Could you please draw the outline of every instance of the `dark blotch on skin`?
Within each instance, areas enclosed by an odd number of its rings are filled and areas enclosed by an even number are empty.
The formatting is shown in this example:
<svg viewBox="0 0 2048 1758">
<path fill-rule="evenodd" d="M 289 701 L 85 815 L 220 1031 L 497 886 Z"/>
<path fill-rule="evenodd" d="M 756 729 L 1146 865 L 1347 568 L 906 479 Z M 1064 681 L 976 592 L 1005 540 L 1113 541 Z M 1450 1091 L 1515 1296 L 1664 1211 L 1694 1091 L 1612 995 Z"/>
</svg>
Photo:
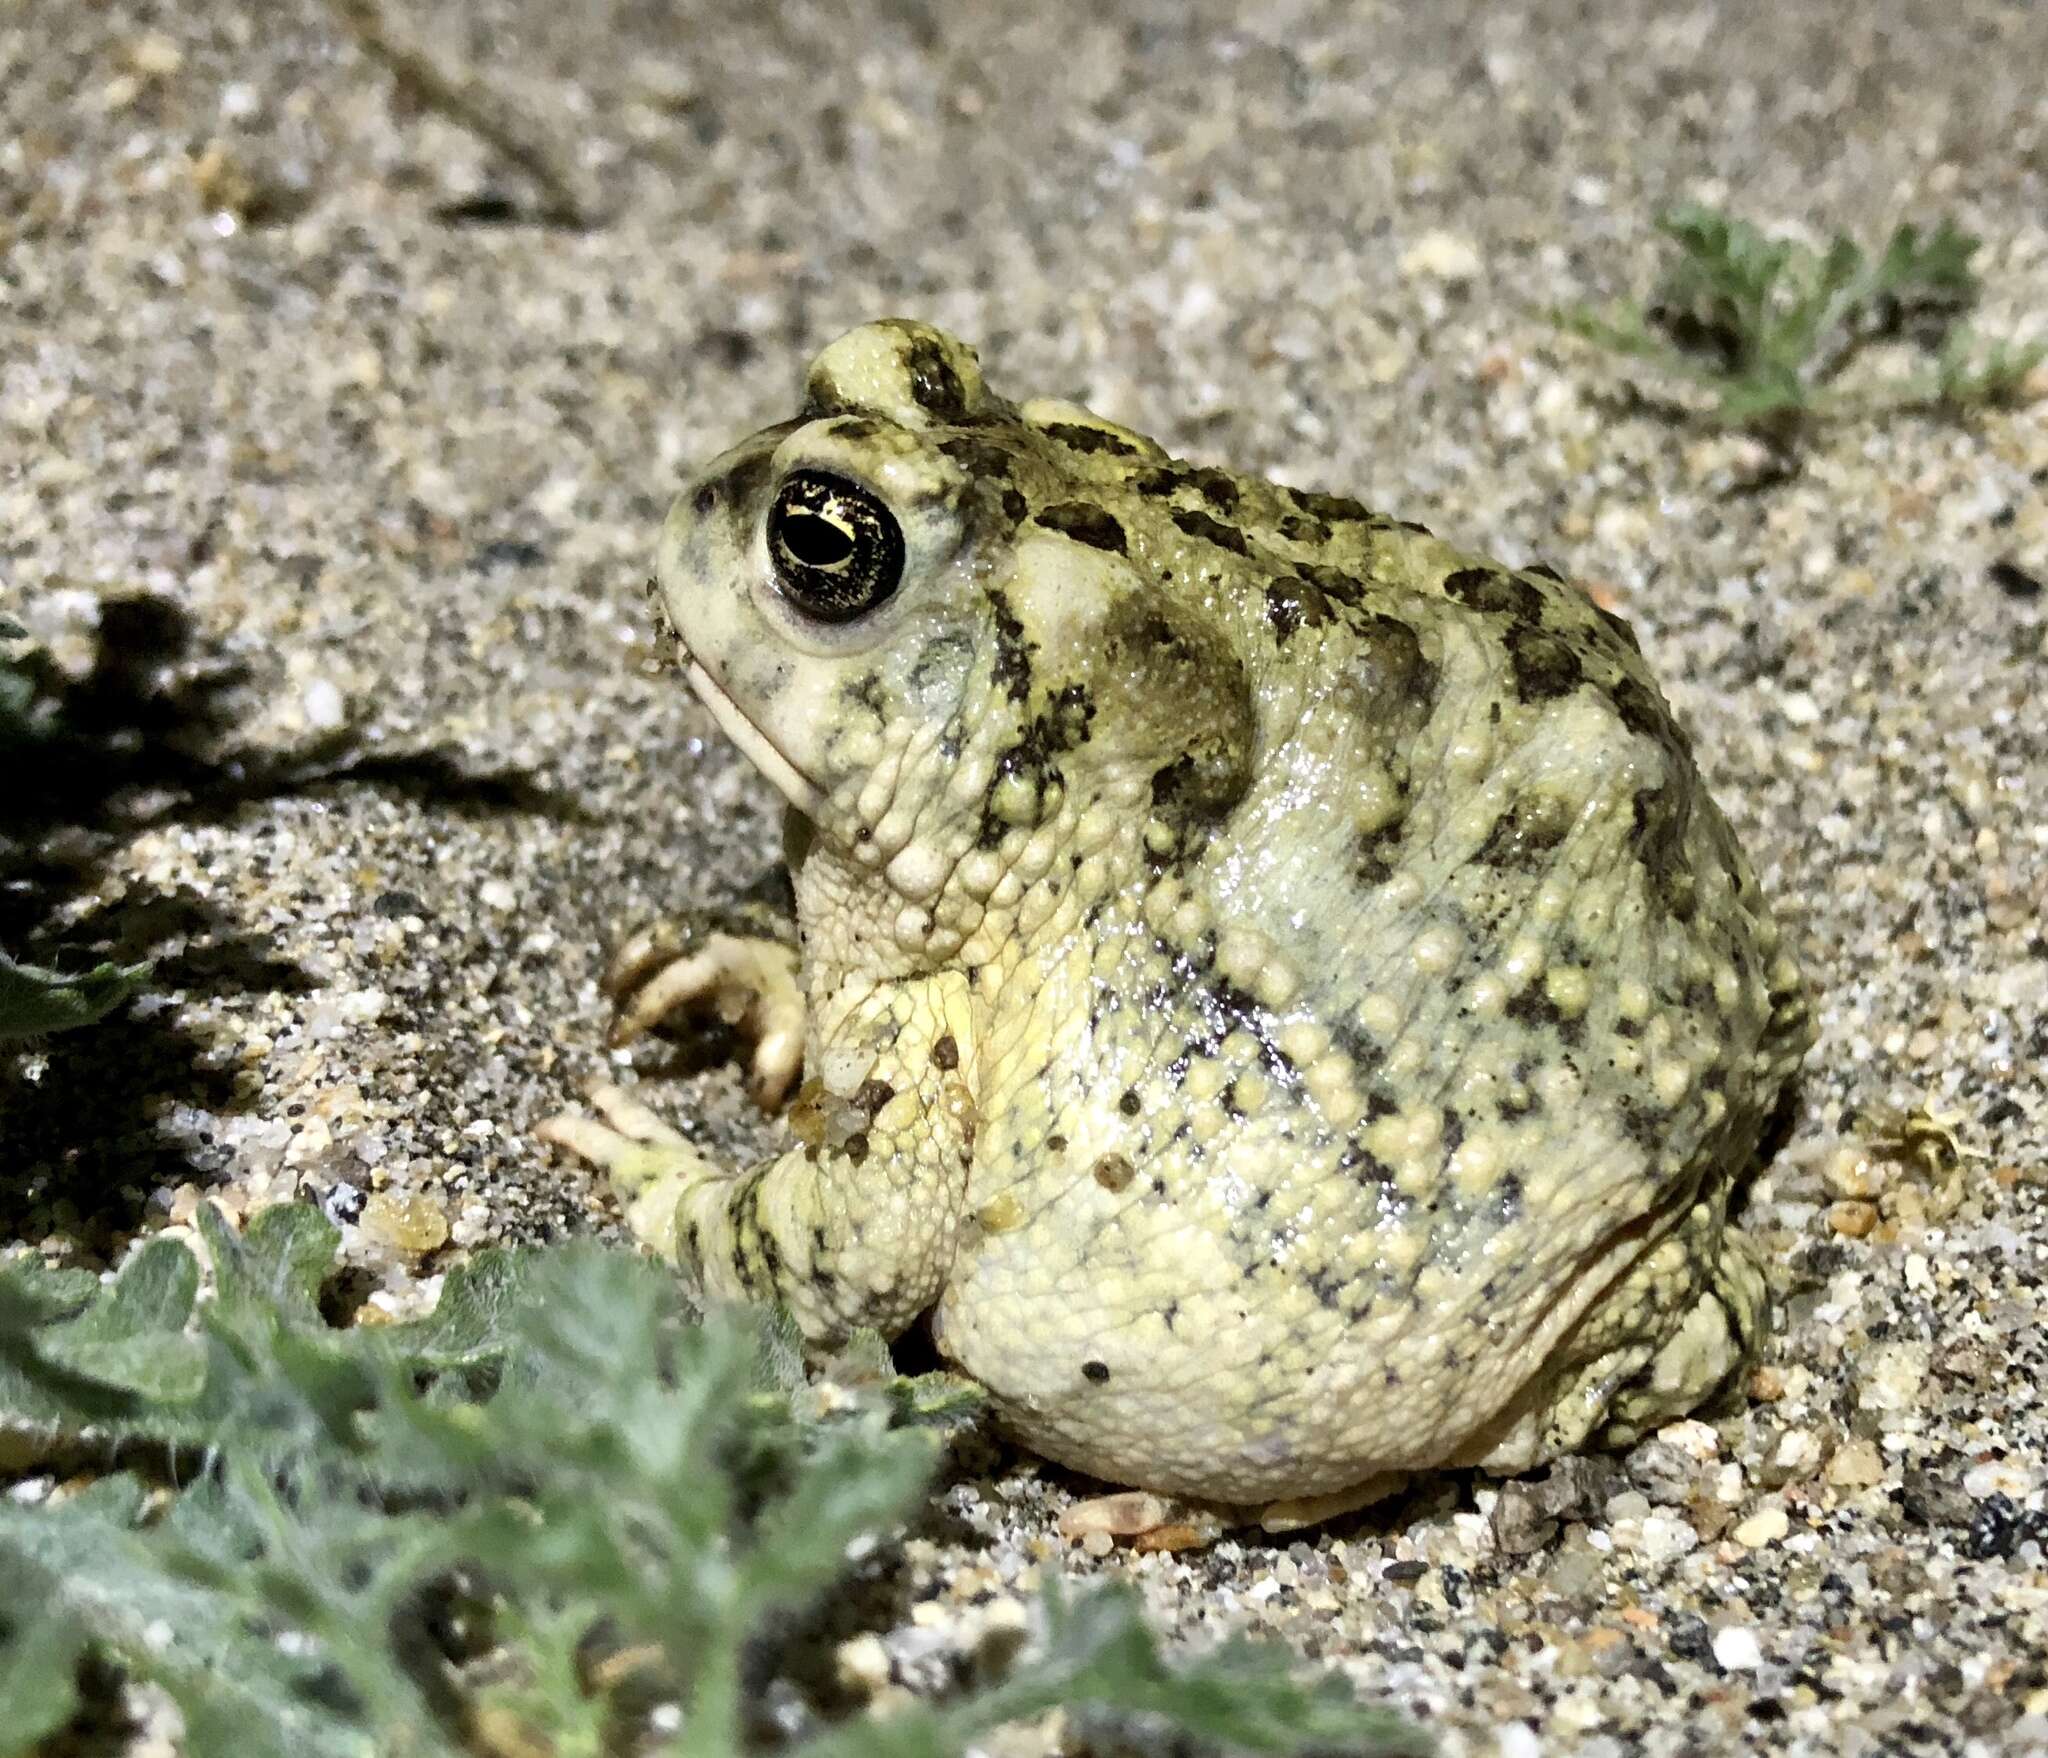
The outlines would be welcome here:
<svg viewBox="0 0 2048 1758">
<path fill-rule="evenodd" d="M 1594 608 L 1604 626 L 1634 653 L 1641 654 L 1640 644 L 1631 624 L 1624 618 L 1603 606 L 1595 604 Z"/>
<path fill-rule="evenodd" d="M 1092 1174 L 1094 1181 L 1102 1188 L 1113 1193 L 1120 1193 L 1131 1184 L 1135 1176 L 1135 1169 L 1127 1157 L 1117 1154 L 1102 1156 L 1095 1164 Z"/>
<path fill-rule="evenodd" d="M 1079 681 L 1063 686 L 1035 725 L 1041 742 L 1048 754 L 1057 754 L 1085 744 L 1090 736 L 1096 709 L 1087 686 Z"/>
<path fill-rule="evenodd" d="M 1362 601 L 1365 589 L 1363 582 L 1353 574 L 1328 564 L 1304 562 L 1298 565 L 1298 574 L 1323 593 L 1331 604 L 1355 606 Z"/>
<path fill-rule="evenodd" d="M 1068 501 L 1054 504 L 1039 510 L 1034 517 L 1036 523 L 1079 542 L 1116 554 L 1127 554 L 1127 542 L 1123 528 L 1115 518 L 1100 507 L 1086 501 Z"/>
<path fill-rule="evenodd" d="M 1119 598 L 1105 621 L 1093 678 L 1101 721 L 1123 734 L 1123 748 L 1151 762 L 1153 799 L 1166 837 L 1148 846 L 1147 857 L 1159 866 L 1188 858 L 1238 803 L 1250 784 L 1255 725 L 1251 678 L 1243 662 L 1195 605 L 1133 592 Z"/>
<path fill-rule="evenodd" d="M 1317 491 L 1288 488 L 1282 492 L 1303 512 L 1327 522 L 1351 522 L 1380 523 L 1380 519 L 1361 503 L 1349 497 Z"/>
<path fill-rule="evenodd" d="M 1578 655 L 1567 640 L 1540 628 L 1520 622 L 1510 625 L 1505 638 L 1514 683 L 1519 697 L 1526 702 L 1552 700 L 1569 694 L 1579 686 L 1583 676 Z"/>
<path fill-rule="evenodd" d="M 731 506 L 746 508 L 766 492 L 773 470 L 773 453 L 764 450 L 752 453 L 728 470 L 714 485 L 718 496 Z"/>
<path fill-rule="evenodd" d="M 1301 627 L 1319 628 L 1328 621 L 1330 614 L 1328 596 L 1310 580 L 1296 576 L 1289 576 L 1269 584 L 1265 593 L 1268 619 L 1278 644 L 1284 646 Z"/>
<path fill-rule="evenodd" d="M 943 679 L 951 678 L 972 659 L 972 644 L 965 634 L 957 631 L 946 631 L 933 636 L 923 647 L 912 667 L 908 681 L 911 690 L 921 696 L 930 691 Z M 957 733 L 957 726 L 949 726 L 948 731 Z"/>
<path fill-rule="evenodd" d="M 1217 814 L 1205 810 L 1199 797 L 1201 779 L 1195 757 L 1182 755 L 1154 771 L 1151 780 L 1151 799 L 1154 810 L 1162 815 L 1210 817 Z"/>
<path fill-rule="evenodd" d="M 1627 1136 L 1639 1146 L 1654 1152 L 1660 1145 L 1665 1132 L 1663 1120 L 1659 1113 L 1634 1094 L 1624 1094 L 1616 1101 Z"/>
<path fill-rule="evenodd" d="M 1562 802 L 1526 796 L 1516 801 L 1496 822 L 1473 858 L 1490 867 L 1536 872 L 1548 864 L 1547 856 L 1565 840 L 1570 828 L 1570 816 Z"/>
<path fill-rule="evenodd" d="M 1674 917 L 1682 922 L 1691 920 L 1696 903 L 1694 878 L 1687 862 L 1685 846 L 1692 808 L 1689 785 L 1676 777 L 1659 787 L 1639 790 L 1633 798 L 1632 846 Z"/>
<path fill-rule="evenodd" d="M 1330 543 L 1332 535 L 1327 524 L 1298 513 L 1283 513 L 1278 519 L 1277 528 L 1283 536 L 1291 542 L 1313 549 Z"/>
<path fill-rule="evenodd" d="M 1666 768 L 1661 786 L 1641 788 L 1634 797 L 1632 845 L 1676 920 L 1690 921 L 1696 904 L 1696 884 L 1686 849 L 1692 816 L 1692 795 L 1695 773 L 1684 737 L 1655 692 L 1637 679 L 1624 677 L 1611 686 L 1608 697 L 1623 725 L 1631 732 L 1652 741 L 1662 752 Z M 1726 866 L 1736 864 L 1732 840 L 1714 818 L 1716 849 Z"/>
<path fill-rule="evenodd" d="M 1013 487 L 1005 486 L 1002 491 L 1000 503 L 1004 516 L 1013 527 L 1022 523 L 1028 514 L 1028 504 L 1023 495 Z"/>
<path fill-rule="evenodd" d="M 1609 688 L 1608 695 L 1618 717 L 1630 732 L 1648 738 L 1665 749 L 1666 753 L 1682 762 L 1684 758 L 1684 743 L 1668 711 L 1649 688 L 1635 678 L 1623 676 Z"/>
<path fill-rule="evenodd" d="M 1240 490 L 1237 481 L 1225 471 L 1200 466 L 1189 473 L 1188 480 L 1206 502 L 1220 513 L 1228 514 L 1234 511 L 1240 498 Z"/>
<path fill-rule="evenodd" d="M 1338 1162 L 1338 1170 L 1347 1174 L 1358 1182 L 1386 1185 L 1393 1182 L 1392 1168 L 1363 1147 L 1355 1144 L 1345 1150 Z"/>
<path fill-rule="evenodd" d="M 1173 523 L 1184 533 L 1241 556 L 1247 556 L 1249 552 L 1248 542 L 1243 532 L 1197 509 L 1176 508 L 1172 513 Z"/>
<path fill-rule="evenodd" d="M 1109 1366 L 1100 1360 L 1090 1360 L 1082 1364 L 1082 1374 L 1091 1382 L 1099 1385 L 1107 1382 L 1111 1376 Z"/>
<path fill-rule="evenodd" d="M 842 685 L 842 694 L 846 700 L 865 709 L 879 720 L 886 718 L 886 697 L 879 674 L 869 671 Z"/>
<path fill-rule="evenodd" d="M 1404 705 L 1425 721 L 1433 709 L 1439 680 L 1439 668 L 1425 656 L 1417 630 L 1393 616 L 1375 615 L 1360 621 L 1357 631 L 1360 644 L 1360 667 L 1374 696 Z"/>
<path fill-rule="evenodd" d="M 1056 758 L 1088 739 L 1095 708 L 1083 683 L 1067 684 L 1024 729 L 1018 741 L 1000 755 L 987 798 L 992 799 L 996 785 L 1015 777 L 1028 777 L 1032 783 L 1039 812 L 1043 813 L 1051 796 L 1065 785 Z M 1008 827 L 985 806 L 984 818 L 978 840 L 982 847 L 997 847 Z"/>
<path fill-rule="evenodd" d="M 848 409 L 853 405 L 828 371 L 814 365 L 806 381 L 806 392 L 802 415 L 806 419 L 814 419 Z"/>
<path fill-rule="evenodd" d="M 1362 884 L 1381 885 L 1393 877 L 1397 869 L 1394 860 L 1400 841 L 1401 824 L 1397 821 L 1360 835 L 1354 851 L 1354 873 Z"/>
<path fill-rule="evenodd" d="M 1126 1089 L 1120 1097 L 1118 1103 L 1118 1108 L 1121 1114 L 1127 1117 L 1134 1117 L 1138 1115 L 1141 1108 L 1140 1096 L 1135 1089 Z"/>
<path fill-rule="evenodd" d="M 957 422 L 966 418 L 965 390 L 943 348 L 929 336 L 917 335 L 908 342 L 903 355 L 910 397 L 919 407 L 939 421 Z"/>
<path fill-rule="evenodd" d="M 1031 722 L 1019 740 L 999 755 L 984 805 L 976 846 L 987 848 L 997 847 L 1010 826 L 993 812 L 991 804 L 996 788 L 1014 779 L 1027 780 L 1033 789 L 1033 823 L 1042 822 L 1049 808 L 1065 785 L 1056 761 L 1059 748 L 1050 718 L 1042 715 Z"/>
<path fill-rule="evenodd" d="M 1446 576 L 1442 585 L 1445 595 L 1481 612 L 1506 615 L 1519 621 L 1538 622 L 1541 618 L 1544 602 L 1541 590 L 1503 570 L 1487 568 L 1466 568 Z"/>
<path fill-rule="evenodd" d="M 1013 463 L 1010 453 L 1000 445 L 976 434 L 963 434 L 948 437 L 938 443 L 938 451 L 960 465 L 967 474 L 975 479 L 1006 481 L 1012 475 Z"/>
<path fill-rule="evenodd" d="M 935 1043 L 932 1050 L 932 1061 L 942 1072 L 951 1072 L 959 1067 L 959 1052 L 956 1038 L 950 1033 L 945 1033 Z"/>
<path fill-rule="evenodd" d="M 994 680 L 1013 702 L 1022 703 L 1029 697 L 1032 678 L 1031 655 L 1032 645 L 1027 639 L 1021 622 L 1010 609 L 1006 597 L 998 590 L 990 590 L 988 595 L 996 636 L 996 652 L 993 665 Z"/>
<path fill-rule="evenodd" d="M 1575 1045 L 1583 1039 L 1583 1018 L 1563 1015 L 1550 998 L 1540 977 L 1514 996 L 1504 1009 L 1505 1016 L 1523 1025 L 1550 1028 L 1568 1045 Z"/>
<path fill-rule="evenodd" d="M 1080 423 L 1052 422 L 1040 429 L 1044 434 L 1072 450 L 1086 454 L 1104 453 L 1120 457 L 1135 457 L 1140 455 L 1139 449 L 1119 435 L 1100 428 Z"/>
</svg>

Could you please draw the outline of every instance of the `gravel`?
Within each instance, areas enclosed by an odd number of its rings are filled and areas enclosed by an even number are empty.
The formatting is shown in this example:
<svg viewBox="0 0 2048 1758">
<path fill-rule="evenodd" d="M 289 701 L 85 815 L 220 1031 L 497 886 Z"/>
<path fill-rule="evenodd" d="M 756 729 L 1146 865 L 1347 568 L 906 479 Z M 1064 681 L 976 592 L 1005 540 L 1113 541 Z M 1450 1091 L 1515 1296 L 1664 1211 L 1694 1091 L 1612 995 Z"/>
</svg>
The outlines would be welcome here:
<svg viewBox="0 0 2048 1758">
<path fill-rule="evenodd" d="M 921 314 L 980 341 L 998 386 L 1077 395 L 1185 452 L 1363 496 L 1483 550 L 1558 563 L 1633 620 L 1802 950 L 1823 1025 L 1782 1150 L 1753 1184 L 1748 1219 L 1772 1253 L 1781 1334 L 1734 1405 L 1525 1484 L 1447 1476 L 1312 1534 L 1149 1556 L 1066 1544 L 1053 1521 L 1088 1485 L 1005 1451 L 970 1450 L 899 1571 L 899 1621 L 840 1654 L 841 1682 L 886 1702 L 1003 1631 L 1040 1571 L 1124 1575 L 1189 1640 L 1264 1631 L 1434 1723 L 1449 1754 L 2048 1751 L 2044 1118 L 2048 1033 L 2048 404 L 1956 422 L 1917 417 L 1832 426 L 1784 478 L 1746 441 L 1671 415 L 1545 317 L 1555 304 L 1645 287 L 1662 205 L 1707 200 L 1810 237 L 1948 215 L 1981 236 L 1987 332 L 2048 334 L 2048 11 L 1976 0 L 1764 5 L 1052 5 L 1039 8 L 605 3 L 411 8 L 412 27 L 532 112 L 606 208 L 587 230 L 536 223 L 532 188 L 470 132 L 407 103 L 313 0 L 252 7 L 117 3 L 0 13 L 0 605 L 35 633 L 110 732 L 105 754 L 0 891 L 0 936 L 36 955 L 156 956 L 157 983 L 123 1018 L 0 1064 L 1 1226 L 55 1258 L 102 1264 L 210 1196 L 240 1210 L 299 1193 L 342 1222 L 370 1304 L 410 1310 L 466 1248 L 617 1227 L 585 1178 L 537 1149 L 529 1130 L 604 1066 L 600 949 L 655 911 L 731 895 L 774 855 L 774 803 L 656 659 L 636 590 L 681 466 L 787 407 L 800 361 L 844 326 L 887 311 Z M 725 1152 L 768 1141 L 729 1065 L 660 1044 L 624 1059 Z"/>
</svg>

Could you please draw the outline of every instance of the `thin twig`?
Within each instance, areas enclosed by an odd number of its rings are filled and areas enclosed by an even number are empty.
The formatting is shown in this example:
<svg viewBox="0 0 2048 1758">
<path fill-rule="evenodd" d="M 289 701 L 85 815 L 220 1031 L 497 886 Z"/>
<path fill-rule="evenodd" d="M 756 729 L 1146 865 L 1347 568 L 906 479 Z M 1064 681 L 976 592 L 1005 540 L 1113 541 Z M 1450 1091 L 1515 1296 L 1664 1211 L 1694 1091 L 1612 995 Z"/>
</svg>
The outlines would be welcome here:
<svg viewBox="0 0 2048 1758">
<path fill-rule="evenodd" d="M 447 66 L 434 58 L 423 44 L 394 27 L 380 0 L 328 0 L 336 16 L 366 53 L 386 65 L 400 83 L 422 102 L 474 133 L 525 172 L 543 193 L 542 216 L 552 222 L 581 229 L 597 224 L 603 216 L 603 201 L 594 179 L 559 141 L 550 125 L 468 68 Z"/>
</svg>

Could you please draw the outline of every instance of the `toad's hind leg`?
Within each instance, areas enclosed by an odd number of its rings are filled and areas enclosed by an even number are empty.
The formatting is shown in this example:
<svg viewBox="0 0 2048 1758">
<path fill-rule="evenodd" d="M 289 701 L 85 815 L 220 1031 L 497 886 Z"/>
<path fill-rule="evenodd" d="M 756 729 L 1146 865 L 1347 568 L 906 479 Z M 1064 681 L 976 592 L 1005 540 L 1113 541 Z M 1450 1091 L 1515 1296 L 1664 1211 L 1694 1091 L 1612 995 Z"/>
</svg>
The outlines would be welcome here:
<svg viewBox="0 0 2048 1758">
<path fill-rule="evenodd" d="M 1702 1200 L 1607 1288 L 1535 1382 L 1474 1454 L 1459 1461 L 1502 1472 L 1521 1472 L 1594 1441 L 1625 1446 L 1652 1428 L 1686 1415 L 1713 1396 L 1752 1357 L 1766 1327 L 1769 1294 L 1756 1248 L 1740 1230 L 1724 1224 L 1718 1205 Z"/>
<path fill-rule="evenodd" d="M 1736 1226 L 1721 1226 L 1711 1265 L 1696 1295 L 1645 1365 L 1613 1394 L 1600 1435 L 1609 1444 L 1629 1445 L 1647 1431 L 1697 1410 L 1754 1358 L 1769 1325 L 1769 1293 L 1764 1268 L 1755 1244 Z"/>
</svg>

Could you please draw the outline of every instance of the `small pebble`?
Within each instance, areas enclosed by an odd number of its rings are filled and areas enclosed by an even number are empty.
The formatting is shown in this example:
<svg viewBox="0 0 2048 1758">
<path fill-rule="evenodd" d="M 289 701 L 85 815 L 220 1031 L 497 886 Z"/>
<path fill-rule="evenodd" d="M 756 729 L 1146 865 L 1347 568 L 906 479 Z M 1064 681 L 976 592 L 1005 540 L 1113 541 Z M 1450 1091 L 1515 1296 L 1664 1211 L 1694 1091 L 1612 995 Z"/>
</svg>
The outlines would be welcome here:
<svg viewBox="0 0 2048 1758">
<path fill-rule="evenodd" d="M 1129 1491 L 1077 1501 L 1061 1512 L 1056 1524 L 1062 1537 L 1083 1538 L 1093 1535 L 1128 1537 L 1163 1526 L 1171 1520 L 1174 1506 L 1162 1497 L 1144 1491 Z"/>
<path fill-rule="evenodd" d="M 1444 231 L 1431 231 L 1420 238 L 1399 258 L 1399 269 L 1410 278 L 1424 277 L 1452 283 L 1471 280 L 1481 272 L 1482 262 L 1477 250 L 1468 240 Z"/>
<path fill-rule="evenodd" d="M 1885 1466 L 1877 1445 L 1868 1439 L 1856 1438 L 1845 1443 L 1830 1461 L 1826 1473 L 1828 1481 L 1838 1487 L 1851 1488 L 1870 1487 L 1884 1480 Z"/>
<path fill-rule="evenodd" d="M 386 1191 L 371 1195 L 364 1204 L 359 1225 L 374 1240 L 406 1253 L 422 1254 L 434 1251 L 447 1243 L 450 1227 L 445 1206 L 439 1197 L 428 1193 L 405 1194 Z"/>
<path fill-rule="evenodd" d="M 1782 1505 L 1771 1505 L 1757 1511 L 1734 1528 L 1733 1536 L 1737 1542 L 1750 1549 L 1758 1549 L 1777 1542 L 1786 1537 L 1789 1530 L 1789 1516 Z"/>
<path fill-rule="evenodd" d="M 1716 1632 L 1712 1641 L 1712 1653 L 1721 1666 L 1730 1671 L 1752 1670 L 1762 1665 L 1763 1656 L 1757 1633 L 1747 1628 L 1732 1625 Z"/>
<path fill-rule="evenodd" d="M 1884 1164 L 1870 1155 L 1862 1146 L 1845 1144 L 1829 1157 L 1821 1176 L 1834 1198 L 1849 1200 L 1872 1200 L 1881 1194 L 1885 1183 Z"/>
<path fill-rule="evenodd" d="M 890 1681 L 891 1665 L 886 1647 L 878 1635 L 868 1631 L 838 1645 L 834 1658 L 836 1675 L 842 1686 L 856 1695 L 870 1698 Z"/>
<path fill-rule="evenodd" d="M 317 731 L 332 731 L 340 728 L 346 721 L 346 703 L 341 691 L 331 680 L 316 679 L 306 684 L 302 697 L 302 706 L 308 725 Z"/>
</svg>

